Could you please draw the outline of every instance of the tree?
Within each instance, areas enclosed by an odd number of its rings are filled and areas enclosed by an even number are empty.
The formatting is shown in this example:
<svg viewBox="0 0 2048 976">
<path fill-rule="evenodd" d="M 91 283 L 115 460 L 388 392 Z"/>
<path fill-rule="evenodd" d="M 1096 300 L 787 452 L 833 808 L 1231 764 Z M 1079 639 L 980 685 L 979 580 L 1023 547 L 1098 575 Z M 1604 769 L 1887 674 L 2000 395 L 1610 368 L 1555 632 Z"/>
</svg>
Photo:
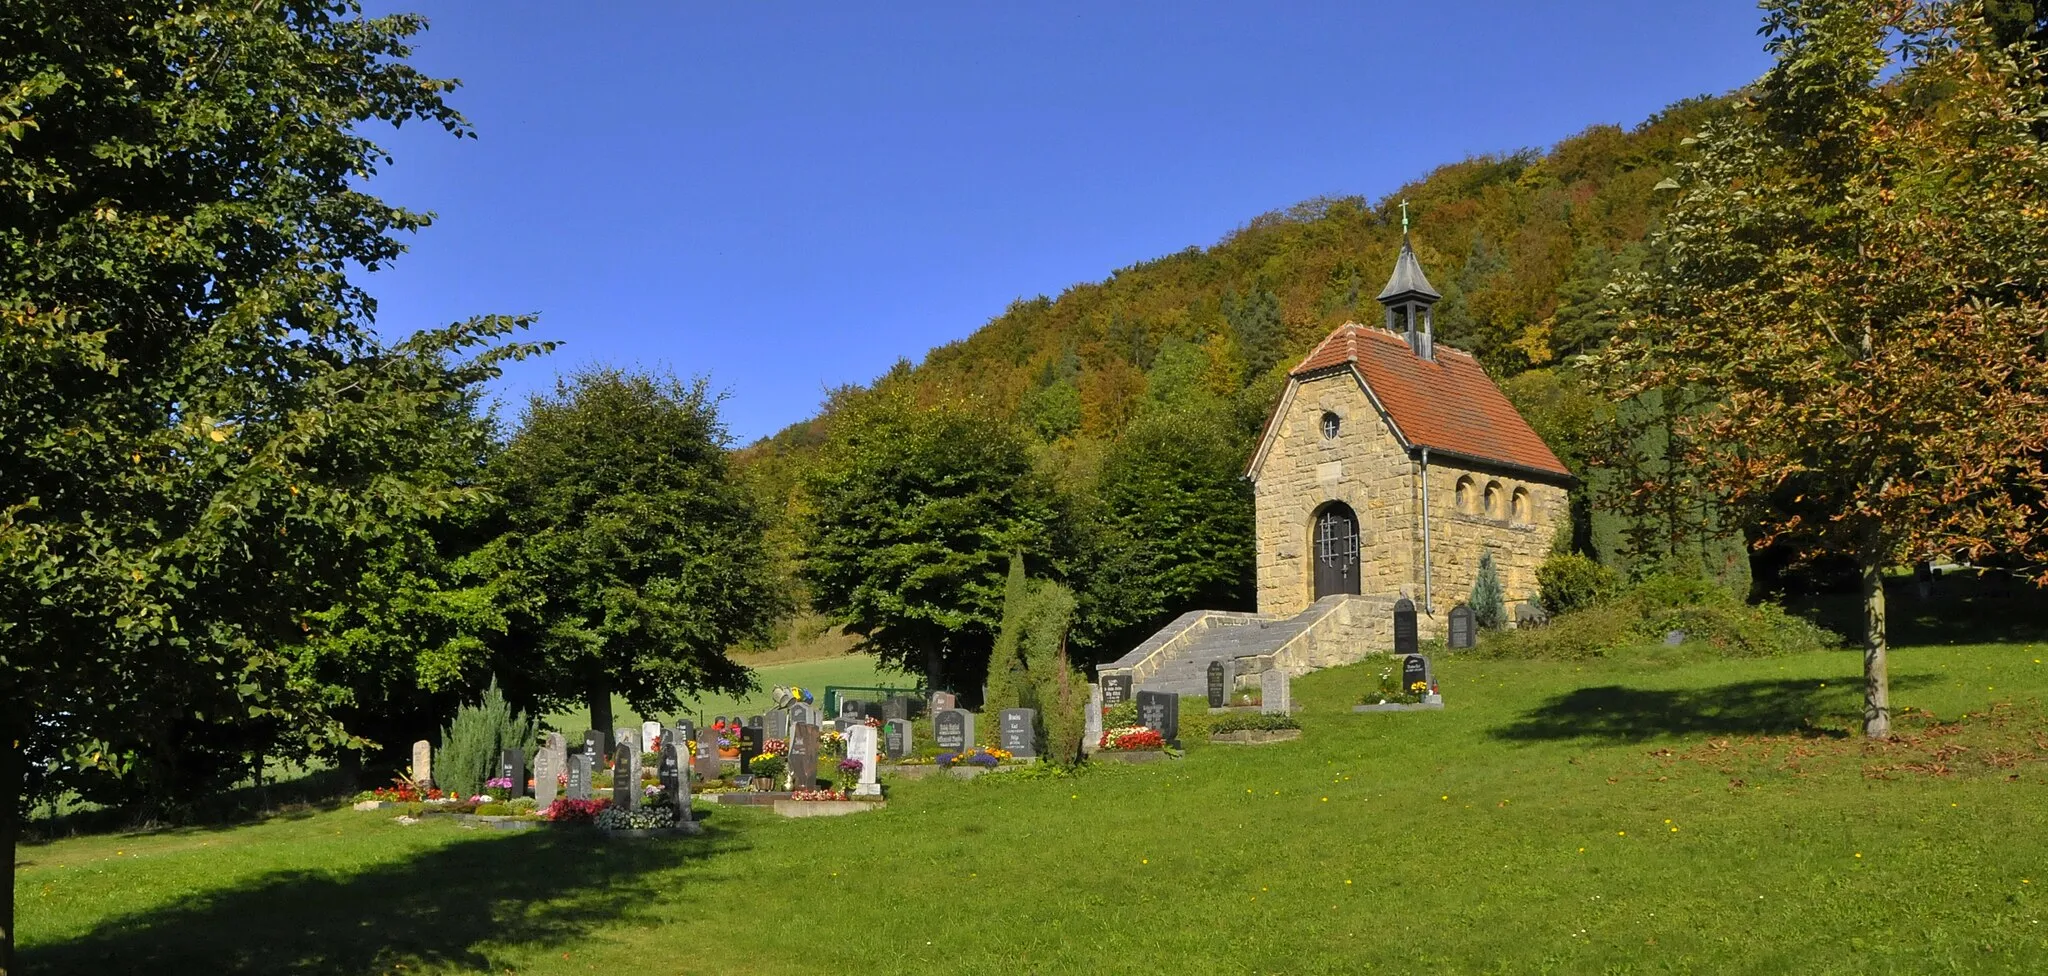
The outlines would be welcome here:
<svg viewBox="0 0 2048 976">
<path fill-rule="evenodd" d="M 1680 193 L 1660 245 L 1663 261 L 1633 283 L 1639 314 L 1624 324 L 1605 359 L 1628 395 L 1652 388 L 1699 389 L 1712 406 L 1684 419 L 1686 452 L 1713 493 L 1758 519 L 1765 541 L 1794 540 L 1808 555 L 1849 555 L 1860 568 L 1865 622 L 1865 732 L 1873 738 L 1889 735 L 1884 568 L 1935 553 L 1980 558 L 1998 552 L 2031 565 L 2042 583 L 2048 437 L 2048 209 L 2048 152 L 2030 130 L 2043 109 L 2038 63 L 2019 65 L 1993 44 L 1968 8 L 1944 3 L 1881 4 L 1775 0 L 1767 6 L 1766 34 L 1777 63 L 1756 87 L 1746 112 L 1703 131 L 1700 158 L 1667 185 Z M 1789 509 L 1766 504 L 1788 484 L 1800 488 Z M 1895 57 L 1906 66 L 1897 79 L 1879 80 Z"/>
<path fill-rule="evenodd" d="M 393 526 L 476 501 L 476 489 L 421 480 L 423 434 L 450 405 L 526 346 L 488 348 L 520 323 L 491 317 L 383 343 L 370 329 L 374 302 L 348 279 L 352 267 L 379 268 L 403 251 L 398 235 L 426 226 L 426 216 L 385 204 L 360 188 L 386 157 L 367 135 L 375 122 L 421 121 L 463 134 L 467 125 L 442 99 L 453 83 L 425 77 L 406 63 L 418 17 L 363 18 L 353 3 L 306 1 L 260 5 L 160 0 L 118 4 L 25 0 L 0 6 L 0 614 L 0 747 L 0 780 L 51 791 L 83 786 L 142 797 L 158 811 L 259 767 L 264 754 L 307 755 L 351 740 L 280 648 L 304 636 L 309 611 L 341 600 Z M 0 888 L 0 973 L 14 972 L 13 881 Z M 0 804 L 0 848 L 11 867 L 24 795 Z"/>
<path fill-rule="evenodd" d="M 531 397 L 518 430 L 491 468 L 490 483 L 505 499 L 507 529 L 486 557 L 508 576 L 512 623 L 501 653 L 498 675 L 511 697 L 542 713 L 581 702 L 589 707 L 591 727 L 610 737 L 615 692 L 642 714 L 677 709 L 683 696 L 712 691 L 739 693 L 752 686 L 751 673 L 726 654 L 737 643 L 764 635 L 781 604 L 752 494 L 728 472 L 727 436 L 706 383 L 599 367 L 560 380 L 553 394 Z"/>
<path fill-rule="evenodd" d="M 1469 605 L 1474 613 L 1474 622 L 1481 628 L 1492 630 L 1501 629 L 1507 622 L 1505 592 L 1490 550 L 1483 552 L 1469 599 Z"/>
<path fill-rule="evenodd" d="M 1060 556 L 1053 493 L 1033 470 L 1023 436 L 1012 426 L 961 403 L 919 406 L 896 389 L 884 387 L 836 416 L 828 444 L 807 477 L 796 514 L 806 535 L 802 575 L 809 586 L 814 608 L 835 618 L 862 638 L 861 647 L 887 664 L 924 675 L 932 687 L 954 687 L 977 695 L 1001 614 L 1006 564 L 1014 551 L 1045 560 Z"/>
</svg>

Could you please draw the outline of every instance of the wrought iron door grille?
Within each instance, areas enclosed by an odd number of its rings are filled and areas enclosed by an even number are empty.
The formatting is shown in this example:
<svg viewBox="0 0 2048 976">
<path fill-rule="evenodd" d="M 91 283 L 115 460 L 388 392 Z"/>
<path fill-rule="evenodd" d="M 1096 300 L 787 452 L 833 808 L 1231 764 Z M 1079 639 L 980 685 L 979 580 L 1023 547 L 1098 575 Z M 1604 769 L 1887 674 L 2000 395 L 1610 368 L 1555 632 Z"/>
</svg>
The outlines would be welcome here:
<svg viewBox="0 0 2048 976">
<path fill-rule="evenodd" d="M 1356 563 L 1359 550 L 1359 540 L 1356 527 L 1352 520 L 1340 512 L 1332 511 L 1321 515 L 1318 520 L 1316 534 L 1316 550 L 1319 561 L 1326 565 L 1336 567 L 1341 572 L 1347 574 L 1352 565 Z"/>
</svg>

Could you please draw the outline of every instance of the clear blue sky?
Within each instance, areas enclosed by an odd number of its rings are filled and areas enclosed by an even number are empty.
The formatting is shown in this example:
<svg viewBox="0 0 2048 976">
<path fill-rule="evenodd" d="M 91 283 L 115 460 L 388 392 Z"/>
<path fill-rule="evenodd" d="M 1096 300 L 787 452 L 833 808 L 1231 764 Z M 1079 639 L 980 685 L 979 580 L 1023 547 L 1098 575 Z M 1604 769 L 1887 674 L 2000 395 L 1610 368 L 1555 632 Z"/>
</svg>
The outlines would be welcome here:
<svg viewBox="0 0 2048 976">
<path fill-rule="evenodd" d="M 485 312 L 538 312 L 536 337 L 563 341 L 555 355 L 515 367 L 499 385 L 511 419 L 528 391 L 550 387 L 557 372 L 593 363 L 666 368 L 730 391 L 725 419 L 743 443 L 813 414 L 826 387 L 870 381 L 896 360 L 967 335 L 1017 298 L 1046 294 L 1191 245 L 1208 246 L 1255 216 L 1320 194 L 1380 197 L 1437 165 L 1473 154 L 1545 146 L 1595 123 L 1634 124 L 1676 99 L 1737 88 L 1764 70 L 1754 7 L 1735 0 L 1407 3 L 881 3 L 373 0 L 373 10 L 416 9 L 433 21 L 415 57 L 422 69 L 465 82 L 452 100 L 478 127 L 479 140 L 456 140 L 416 127 L 385 138 L 398 160 L 370 185 L 387 198 L 440 215 L 397 266 L 369 279 L 387 335 Z"/>
</svg>

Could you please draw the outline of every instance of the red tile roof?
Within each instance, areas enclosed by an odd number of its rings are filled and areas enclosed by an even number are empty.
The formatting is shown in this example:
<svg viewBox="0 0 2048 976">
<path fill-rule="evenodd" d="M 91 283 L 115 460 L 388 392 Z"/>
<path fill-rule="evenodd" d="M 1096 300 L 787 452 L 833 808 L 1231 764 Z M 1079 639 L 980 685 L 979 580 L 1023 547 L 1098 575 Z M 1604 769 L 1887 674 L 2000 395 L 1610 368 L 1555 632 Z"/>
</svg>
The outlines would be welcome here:
<svg viewBox="0 0 2048 976">
<path fill-rule="evenodd" d="M 1472 355 L 1440 344 L 1434 346 L 1435 360 L 1425 360 L 1414 353 L 1404 338 L 1382 329 L 1348 323 L 1335 330 L 1289 374 L 1296 378 L 1349 364 L 1391 418 L 1407 445 L 1567 477 L 1572 474 L 1530 427 Z"/>
</svg>

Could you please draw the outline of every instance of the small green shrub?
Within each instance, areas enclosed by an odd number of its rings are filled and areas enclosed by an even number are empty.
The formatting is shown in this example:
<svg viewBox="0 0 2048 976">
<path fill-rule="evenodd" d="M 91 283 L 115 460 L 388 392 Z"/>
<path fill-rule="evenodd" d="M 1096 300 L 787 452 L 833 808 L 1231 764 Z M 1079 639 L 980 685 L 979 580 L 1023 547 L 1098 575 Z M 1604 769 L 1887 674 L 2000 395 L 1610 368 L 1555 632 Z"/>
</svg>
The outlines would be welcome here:
<svg viewBox="0 0 2048 976">
<path fill-rule="evenodd" d="M 1553 617 L 1548 627 L 1488 634 L 1479 651 L 1489 656 L 1526 659 L 1575 660 L 1647 652 L 1680 658 L 1704 654 L 1722 657 L 1763 657 L 1840 647 L 1843 639 L 1772 604 L 1748 605 L 1708 578 L 1656 572 L 1612 599 Z M 1684 643 L 1677 649 L 1666 648 L 1663 641 L 1671 631 L 1684 632 Z"/>
<path fill-rule="evenodd" d="M 1621 590 L 1622 582 L 1617 573 L 1592 559 L 1577 553 L 1551 556 L 1536 570 L 1542 607 L 1552 618 L 1590 607 L 1614 598 Z"/>
<path fill-rule="evenodd" d="M 517 813 L 523 814 L 532 812 L 537 809 L 538 803 L 537 798 L 524 796 L 512 799 L 508 805 Z"/>
<path fill-rule="evenodd" d="M 1504 589 L 1490 550 L 1483 553 L 1470 597 L 1469 604 L 1473 610 L 1475 623 L 1482 629 L 1497 630 L 1507 626 L 1507 614 Z"/>
<path fill-rule="evenodd" d="M 475 813 L 480 816 L 509 816 L 517 812 L 510 803 L 498 803 L 494 802 L 481 804 L 476 807 Z"/>
<path fill-rule="evenodd" d="M 1288 715 L 1243 712 L 1217 715 L 1209 723 L 1209 730 L 1213 733 L 1244 731 L 1271 731 L 1297 729 L 1301 727 L 1298 720 Z"/>
<path fill-rule="evenodd" d="M 1138 725 L 1138 713 L 1136 704 L 1134 700 L 1127 700 L 1119 704 L 1111 707 L 1106 710 L 1103 721 L 1104 728 L 1113 728 L 1133 726 Z"/>
</svg>

